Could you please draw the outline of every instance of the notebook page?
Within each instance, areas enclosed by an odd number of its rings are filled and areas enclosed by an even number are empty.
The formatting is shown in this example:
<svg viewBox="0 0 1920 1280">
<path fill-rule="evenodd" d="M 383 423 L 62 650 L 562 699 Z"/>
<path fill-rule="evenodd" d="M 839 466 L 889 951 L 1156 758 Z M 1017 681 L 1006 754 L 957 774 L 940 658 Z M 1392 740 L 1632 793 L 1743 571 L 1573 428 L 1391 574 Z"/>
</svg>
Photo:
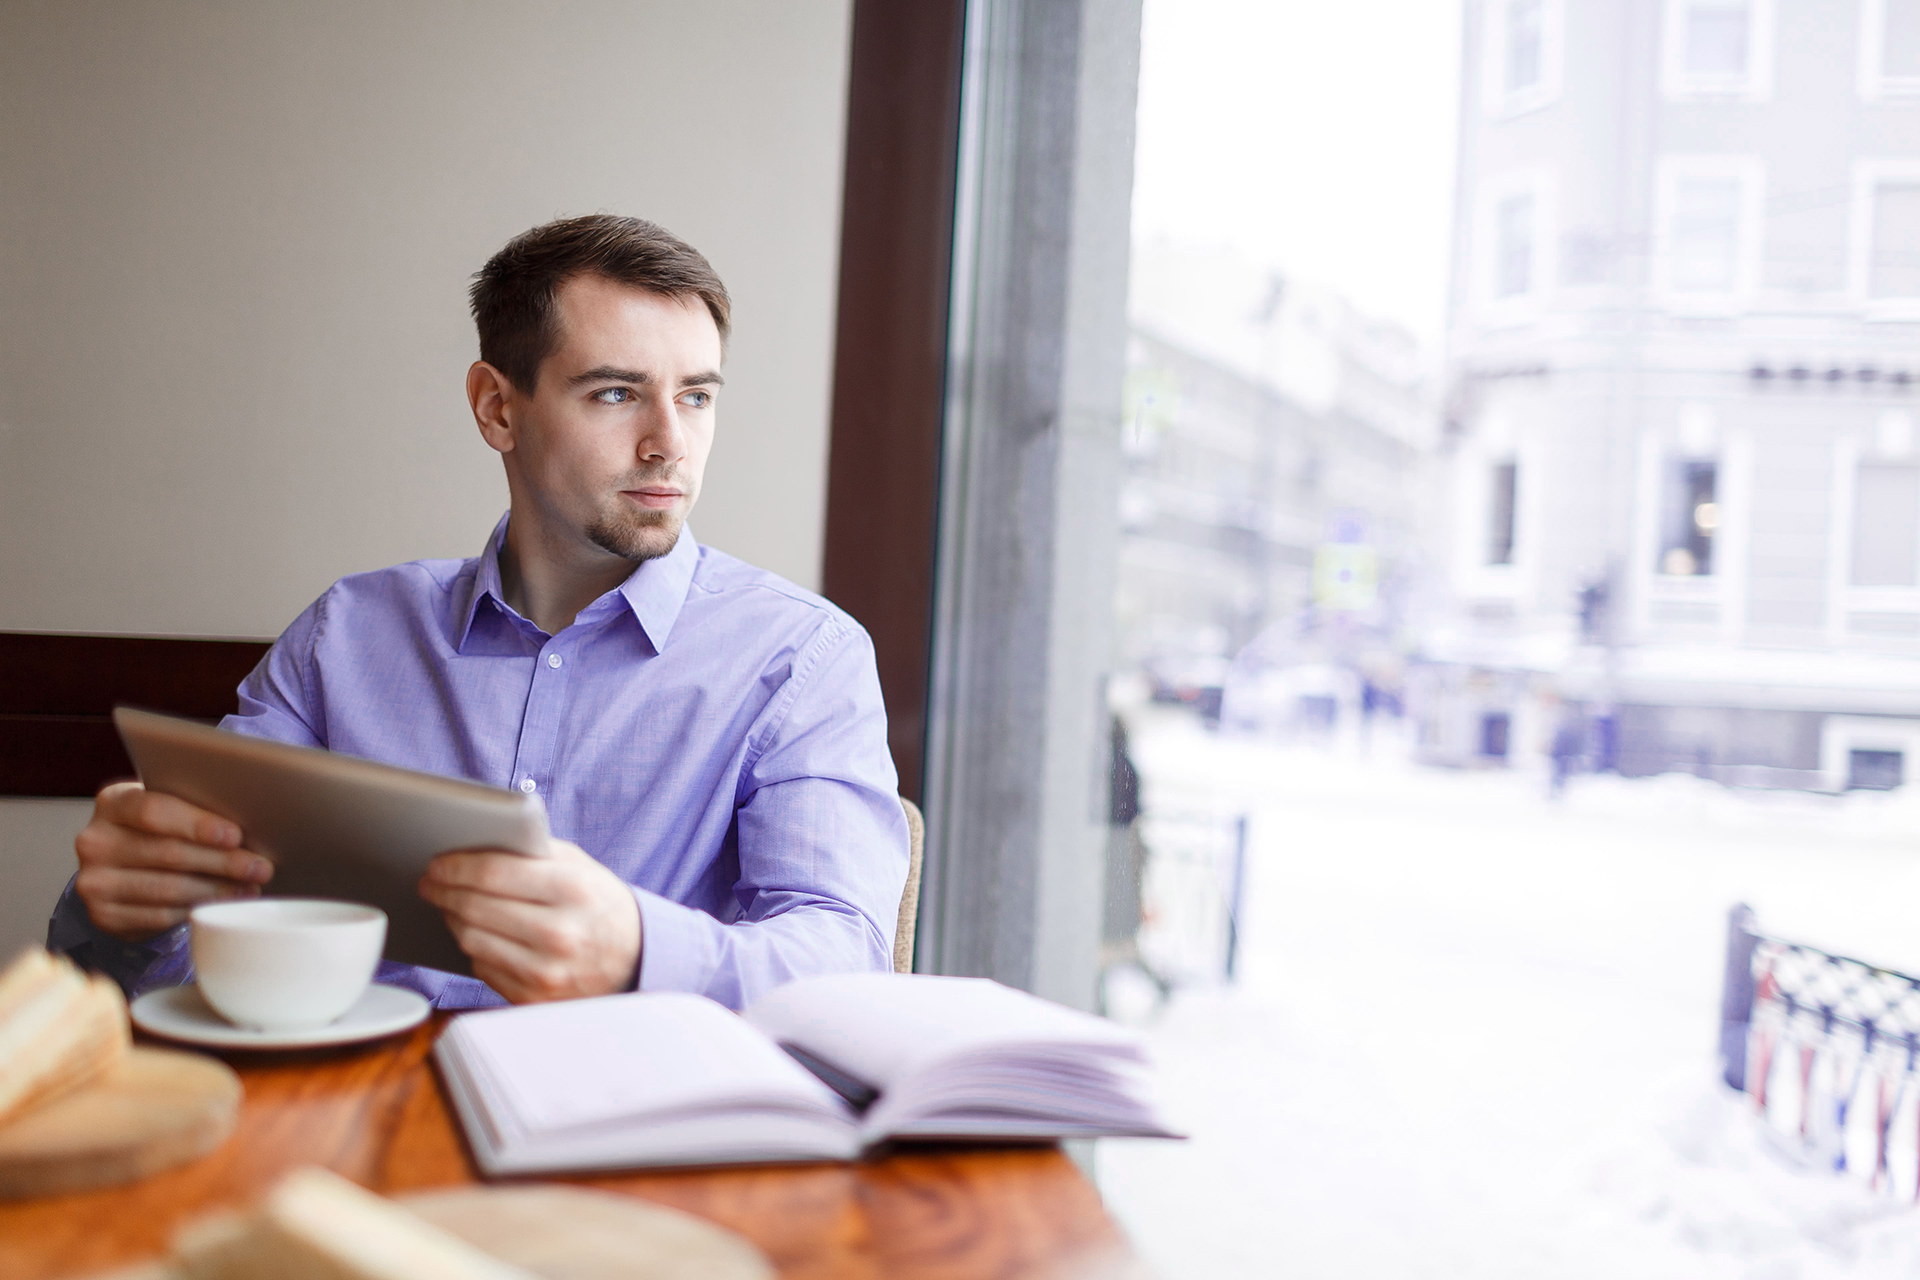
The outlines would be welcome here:
<svg viewBox="0 0 1920 1280">
<path fill-rule="evenodd" d="M 533 1005 L 464 1015 L 449 1029 L 490 1107 L 504 1107 L 510 1114 L 500 1128 L 528 1133 L 550 1132 L 637 1116 L 692 1112 L 736 1105 L 773 1105 L 845 1119 L 849 1113 L 837 1097 L 731 1012 L 702 997 L 676 993 L 644 993 Z"/>
<path fill-rule="evenodd" d="M 789 1041 L 881 1089 L 943 1059 L 996 1046 L 1044 1044 L 1137 1062 L 1143 1055 L 1138 1036 L 1127 1029 L 984 979 L 869 973 L 799 979 L 761 997 L 746 1010 L 743 1018 L 773 1041 Z"/>
</svg>

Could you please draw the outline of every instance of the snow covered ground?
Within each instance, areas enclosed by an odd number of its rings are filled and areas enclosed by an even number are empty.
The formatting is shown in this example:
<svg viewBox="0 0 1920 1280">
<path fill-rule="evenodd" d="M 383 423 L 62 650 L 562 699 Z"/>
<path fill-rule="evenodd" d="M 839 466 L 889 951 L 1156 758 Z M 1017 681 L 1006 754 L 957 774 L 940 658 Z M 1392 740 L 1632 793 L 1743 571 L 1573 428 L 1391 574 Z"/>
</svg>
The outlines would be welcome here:
<svg viewBox="0 0 1920 1280">
<path fill-rule="evenodd" d="M 1199 809 L 1251 815 L 1239 982 L 1185 987 L 1144 1021 L 1190 1143 L 1102 1142 L 1097 1177 L 1110 1205 L 1163 1277 L 1745 1278 L 1920 1276 L 1920 1211 L 1850 1180 L 1796 1168 L 1717 1084 L 1714 1054 L 1727 907 L 1749 901 L 1765 930 L 1920 973 L 1920 804 L 1899 795 L 1738 794 L 1689 778 L 1577 778 L 1564 801 L 1550 801 L 1540 777 L 1418 769 L 1383 747 L 1369 760 L 1216 737 L 1177 715 L 1144 716 L 1133 737 L 1149 810 Z"/>
</svg>

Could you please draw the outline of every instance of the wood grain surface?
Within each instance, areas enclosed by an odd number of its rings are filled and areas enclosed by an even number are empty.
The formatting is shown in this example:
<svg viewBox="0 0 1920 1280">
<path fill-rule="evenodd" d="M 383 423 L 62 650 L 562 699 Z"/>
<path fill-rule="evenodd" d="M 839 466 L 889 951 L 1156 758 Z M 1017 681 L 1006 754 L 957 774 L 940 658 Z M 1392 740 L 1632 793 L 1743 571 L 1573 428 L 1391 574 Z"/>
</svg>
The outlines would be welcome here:
<svg viewBox="0 0 1920 1280">
<path fill-rule="evenodd" d="M 1136 1265 L 1093 1188 L 1057 1148 L 1005 1149 L 919 1149 L 857 1164 L 639 1173 L 566 1180 L 679 1208 L 739 1232 L 765 1251 L 782 1278 L 1104 1277 L 1134 1274 Z M 249 1207 L 281 1173 L 303 1164 L 319 1164 L 380 1192 L 393 1194 L 475 1183 L 474 1170 L 427 1058 L 444 1014 L 401 1037 L 373 1046 L 270 1055 L 222 1054 L 240 1073 L 246 1093 L 234 1135 L 204 1158 L 125 1187 L 0 1204 L 0 1276 L 26 1280 L 86 1275 L 159 1257 L 183 1223 L 214 1209 Z"/>
<path fill-rule="evenodd" d="M 235 1125 L 242 1084 L 228 1066 L 202 1055 L 137 1046 L 95 1079 L 0 1126 L 0 1198 L 66 1192 L 119 1185 L 195 1159 L 221 1144 Z"/>
</svg>

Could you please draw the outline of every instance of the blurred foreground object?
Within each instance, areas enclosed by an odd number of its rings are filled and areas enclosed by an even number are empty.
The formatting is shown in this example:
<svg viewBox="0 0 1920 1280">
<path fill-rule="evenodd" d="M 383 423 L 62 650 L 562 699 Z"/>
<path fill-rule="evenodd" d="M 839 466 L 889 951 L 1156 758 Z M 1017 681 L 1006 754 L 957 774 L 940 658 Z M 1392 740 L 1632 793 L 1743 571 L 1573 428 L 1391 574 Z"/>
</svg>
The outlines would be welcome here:
<svg viewBox="0 0 1920 1280">
<path fill-rule="evenodd" d="M 771 1280 L 775 1273 L 763 1255 L 744 1239 L 693 1215 L 619 1195 L 560 1186 L 469 1187 L 422 1193 L 394 1202 L 316 1166 L 289 1172 L 250 1215 L 223 1214 L 199 1220 L 182 1231 L 171 1259 L 141 1271 L 113 1274 L 163 1280 L 485 1280 Z"/>
<path fill-rule="evenodd" d="M 185 1053 L 131 1047 L 127 1011 L 120 989 L 104 976 L 87 976 L 65 959 L 35 948 L 25 952 L 0 975 L 0 1139 L 0 1197 L 46 1196 L 127 1182 L 204 1155 L 224 1140 L 233 1128 L 242 1092 L 237 1076 L 221 1062 Z"/>
<path fill-rule="evenodd" d="M 1748 1096 L 1776 1151 L 1794 1164 L 1864 1175 L 1872 1187 L 1920 1200 L 1920 978 L 1759 932 L 1752 909 L 1741 903 L 1730 910 L 1720 1043 L 1723 1081 Z"/>
<path fill-rule="evenodd" d="M 115 983 L 101 977 L 90 978 L 69 961 L 34 946 L 22 952 L 0 975 L 0 1124 L 35 1105 L 81 1085 L 113 1065 L 128 1051 L 130 1036 L 124 999 Z"/>
</svg>

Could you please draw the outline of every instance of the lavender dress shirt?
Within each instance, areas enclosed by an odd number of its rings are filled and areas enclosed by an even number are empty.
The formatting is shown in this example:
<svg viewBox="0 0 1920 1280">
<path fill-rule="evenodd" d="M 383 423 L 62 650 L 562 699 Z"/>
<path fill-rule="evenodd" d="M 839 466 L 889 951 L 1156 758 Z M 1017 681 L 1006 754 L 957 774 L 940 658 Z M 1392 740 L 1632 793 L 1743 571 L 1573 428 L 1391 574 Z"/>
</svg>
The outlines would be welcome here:
<svg viewBox="0 0 1920 1280">
<path fill-rule="evenodd" d="M 890 969 L 892 937 L 909 854 L 871 641 L 859 624 L 818 596 L 697 542 L 685 527 L 670 554 L 647 562 L 551 637 L 506 605 L 496 558 L 508 523 L 503 517 L 478 559 L 416 562 L 341 579 L 293 623 L 239 689 L 239 711 L 222 728 L 541 794 L 555 835 L 575 842 L 632 886 L 645 929 L 638 989 L 699 992 L 735 1008 L 784 981 L 807 974 Z M 50 922 L 49 943 L 137 991 L 192 980 L 185 925 L 146 944 L 125 944 L 96 931 L 70 883 Z M 439 971 L 384 962 L 377 980 L 411 987 L 450 1009 L 504 1003 L 486 984 Z"/>
</svg>

